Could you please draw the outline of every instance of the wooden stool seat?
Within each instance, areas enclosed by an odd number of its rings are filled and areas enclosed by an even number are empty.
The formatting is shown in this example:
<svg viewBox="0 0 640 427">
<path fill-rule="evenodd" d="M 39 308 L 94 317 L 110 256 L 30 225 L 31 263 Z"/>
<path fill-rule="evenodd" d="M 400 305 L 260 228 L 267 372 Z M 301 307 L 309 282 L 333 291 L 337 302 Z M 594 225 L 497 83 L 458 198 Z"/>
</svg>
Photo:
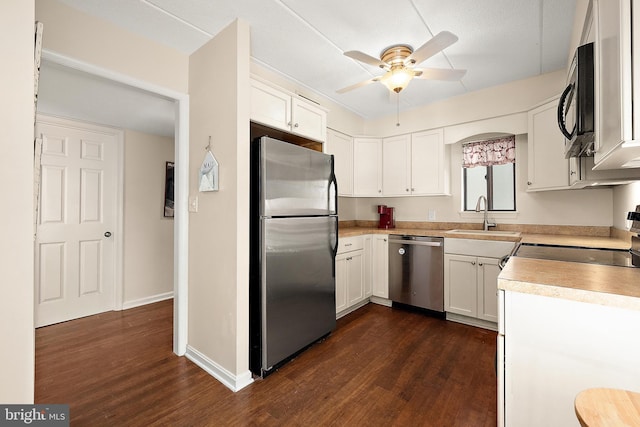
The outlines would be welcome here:
<svg viewBox="0 0 640 427">
<path fill-rule="evenodd" d="M 576 397 L 574 404 L 575 412 L 582 427 L 629 426 L 640 426 L 640 393 L 617 389 L 603 388 L 594 388 L 582 391 Z"/>
</svg>

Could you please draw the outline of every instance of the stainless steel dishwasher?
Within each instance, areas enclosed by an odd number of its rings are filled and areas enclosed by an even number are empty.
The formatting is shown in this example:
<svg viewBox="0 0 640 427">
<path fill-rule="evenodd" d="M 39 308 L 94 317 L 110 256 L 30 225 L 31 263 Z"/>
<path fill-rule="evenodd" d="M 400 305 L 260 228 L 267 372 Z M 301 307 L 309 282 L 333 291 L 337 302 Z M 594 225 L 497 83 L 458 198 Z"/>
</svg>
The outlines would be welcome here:
<svg viewBox="0 0 640 427">
<path fill-rule="evenodd" d="M 397 235 L 390 235 L 389 240 L 389 297 L 392 301 L 413 306 L 440 312 L 444 312 L 444 247 L 444 238 Z"/>
</svg>

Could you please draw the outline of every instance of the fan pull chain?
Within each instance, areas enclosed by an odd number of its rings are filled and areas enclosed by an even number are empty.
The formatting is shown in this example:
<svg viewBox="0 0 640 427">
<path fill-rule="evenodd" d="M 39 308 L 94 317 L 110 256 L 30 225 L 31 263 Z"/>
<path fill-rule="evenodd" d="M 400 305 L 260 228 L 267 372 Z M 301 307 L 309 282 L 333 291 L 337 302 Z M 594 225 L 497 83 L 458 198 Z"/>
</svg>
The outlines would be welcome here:
<svg viewBox="0 0 640 427">
<path fill-rule="evenodd" d="M 399 119 L 399 91 L 397 94 L 397 121 L 396 126 L 398 127 L 400 126 Z"/>
</svg>

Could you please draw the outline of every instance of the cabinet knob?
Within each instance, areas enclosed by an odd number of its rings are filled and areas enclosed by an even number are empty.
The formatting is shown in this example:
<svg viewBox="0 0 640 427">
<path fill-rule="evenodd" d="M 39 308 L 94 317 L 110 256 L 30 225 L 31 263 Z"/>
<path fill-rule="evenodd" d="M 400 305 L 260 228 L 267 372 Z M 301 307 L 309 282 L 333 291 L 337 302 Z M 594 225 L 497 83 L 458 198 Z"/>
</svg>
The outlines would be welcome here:
<svg viewBox="0 0 640 427">
<path fill-rule="evenodd" d="M 477 263 L 474 261 L 472 261 L 471 264 L 474 265 Z"/>
<path fill-rule="evenodd" d="M 409 189 L 407 188 L 404 190 L 407 192 L 409 192 Z"/>
<path fill-rule="evenodd" d="M 411 191 L 414 192 L 415 192 L 415 188 L 411 188 Z"/>
<path fill-rule="evenodd" d="M 479 266 L 483 266 L 483 263 L 478 263 Z"/>
<path fill-rule="evenodd" d="M 532 185 L 532 183 L 533 182 L 529 181 L 528 180 L 527 185 Z"/>
<path fill-rule="evenodd" d="M 570 171 L 570 175 L 576 175 L 577 174 L 576 171 Z"/>
<path fill-rule="evenodd" d="M 379 189 L 378 192 L 379 193 L 381 193 L 383 191 Z"/>
<path fill-rule="evenodd" d="M 293 126 L 292 125 L 292 122 L 288 122 L 287 125 L 289 127 Z"/>
<path fill-rule="evenodd" d="M 298 122 L 297 124 L 296 122 L 294 125 L 295 128 L 298 128 L 299 126 Z"/>
</svg>

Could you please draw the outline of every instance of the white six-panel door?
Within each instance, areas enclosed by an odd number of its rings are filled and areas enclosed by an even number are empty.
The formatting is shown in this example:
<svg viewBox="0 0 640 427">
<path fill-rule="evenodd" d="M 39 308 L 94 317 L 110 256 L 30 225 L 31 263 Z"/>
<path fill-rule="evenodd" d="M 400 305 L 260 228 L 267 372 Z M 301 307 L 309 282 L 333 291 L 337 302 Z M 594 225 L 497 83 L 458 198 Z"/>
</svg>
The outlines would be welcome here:
<svg viewBox="0 0 640 427">
<path fill-rule="evenodd" d="M 42 139 L 41 189 L 35 247 L 35 323 L 37 327 L 65 321 L 114 309 L 115 297 L 115 236 L 117 217 L 117 175 L 118 139 L 117 135 L 61 124 L 39 122 L 36 126 L 36 137 Z"/>
</svg>

